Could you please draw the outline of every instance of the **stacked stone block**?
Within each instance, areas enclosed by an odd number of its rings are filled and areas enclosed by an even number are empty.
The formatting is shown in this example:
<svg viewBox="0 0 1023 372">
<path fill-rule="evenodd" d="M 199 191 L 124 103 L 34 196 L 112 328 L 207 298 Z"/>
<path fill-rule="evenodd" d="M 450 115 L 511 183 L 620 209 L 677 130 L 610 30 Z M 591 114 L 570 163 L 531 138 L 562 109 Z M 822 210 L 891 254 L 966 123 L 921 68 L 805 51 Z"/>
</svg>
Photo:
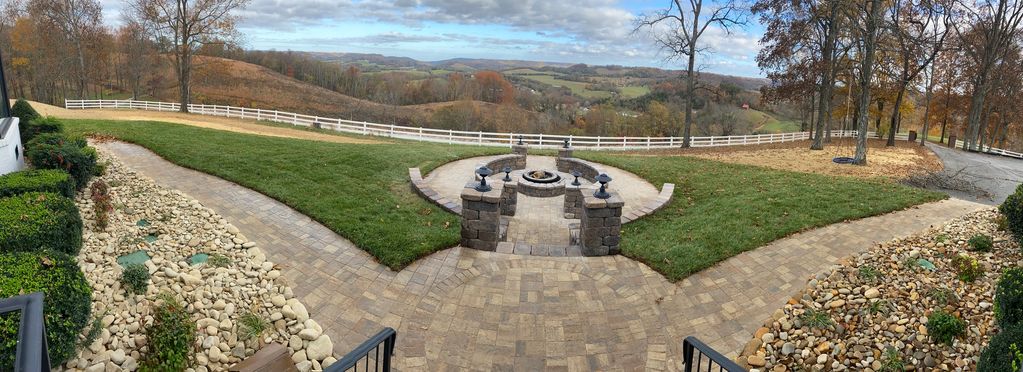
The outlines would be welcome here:
<svg viewBox="0 0 1023 372">
<path fill-rule="evenodd" d="M 504 166 L 509 166 L 514 170 L 524 169 L 526 166 L 526 155 L 509 154 L 500 156 L 486 163 L 480 165 L 485 165 L 496 173 L 495 174 L 501 173 Z M 503 174 L 501 174 L 502 178 Z"/>
<path fill-rule="evenodd" d="M 518 155 L 525 157 L 524 156 L 528 155 L 528 147 L 525 145 L 519 145 L 517 144 L 512 146 L 513 154 Z"/>
<path fill-rule="evenodd" d="M 558 158 L 572 158 L 573 156 L 573 152 L 574 148 L 570 147 L 568 148 L 560 148 L 558 154 Z"/>
<path fill-rule="evenodd" d="M 485 192 L 475 190 L 476 182 L 469 182 L 462 190 L 461 196 L 462 204 L 461 245 L 468 248 L 489 251 L 495 251 L 500 237 L 500 219 L 501 211 L 500 207 L 504 186 L 499 182 L 491 184 L 492 190 Z"/>
<path fill-rule="evenodd" d="M 583 190 L 582 186 L 575 186 L 568 182 L 565 187 L 565 197 L 563 209 L 564 218 L 569 219 L 579 219 L 582 213 L 583 197 Z"/>
<path fill-rule="evenodd" d="M 514 216 L 517 207 L 518 183 L 514 181 L 503 182 L 503 188 L 500 200 L 500 211 L 502 216 Z"/>
<path fill-rule="evenodd" d="M 591 192 L 583 192 L 583 205 L 580 226 L 580 238 L 582 245 L 581 249 L 584 256 L 599 256 L 616 254 L 620 253 L 621 214 L 624 203 L 618 193 L 608 190 L 611 195 L 608 199 L 595 198 Z"/>
<path fill-rule="evenodd" d="M 556 166 L 558 171 L 566 173 L 571 173 L 572 169 L 578 171 L 582 174 L 581 178 L 594 182 L 595 177 L 601 173 L 601 170 L 593 166 L 589 163 L 576 158 L 566 157 L 558 157 L 556 160 Z"/>
</svg>

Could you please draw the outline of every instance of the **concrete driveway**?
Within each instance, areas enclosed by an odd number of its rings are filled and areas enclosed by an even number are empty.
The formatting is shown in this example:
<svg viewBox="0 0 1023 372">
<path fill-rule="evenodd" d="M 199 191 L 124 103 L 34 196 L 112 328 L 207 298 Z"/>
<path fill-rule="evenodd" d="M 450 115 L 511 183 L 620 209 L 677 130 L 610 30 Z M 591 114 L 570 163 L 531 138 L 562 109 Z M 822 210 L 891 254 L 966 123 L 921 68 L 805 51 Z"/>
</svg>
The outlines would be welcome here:
<svg viewBox="0 0 1023 372">
<path fill-rule="evenodd" d="M 957 172 L 980 188 L 988 192 L 992 196 L 979 198 L 974 195 L 956 191 L 944 190 L 954 197 L 991 205 L 1000 205 L 1023 181 L 1023 160 L 987 154 L 966 152 L 958 149 L 950 149 L 942 145 L 928 143 L 928 147 L 943 161 L 947 173 L 953 174 Z"/>
</svg>

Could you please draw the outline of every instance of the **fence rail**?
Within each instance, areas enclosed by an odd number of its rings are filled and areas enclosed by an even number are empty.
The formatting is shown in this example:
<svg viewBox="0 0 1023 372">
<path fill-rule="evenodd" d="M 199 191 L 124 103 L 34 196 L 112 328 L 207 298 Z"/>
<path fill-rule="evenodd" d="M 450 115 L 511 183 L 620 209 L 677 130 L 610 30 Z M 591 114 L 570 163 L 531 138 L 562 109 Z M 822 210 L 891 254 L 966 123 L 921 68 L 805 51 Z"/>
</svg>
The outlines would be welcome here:
<svg viewBox="0 0 1023 372">
<path fill-rule="evenodd" d="M 520 140 L 529 145 L 544 148 L 560 148 L 567 139 L 573 147 L 581 149 L 612 150 L 630 150 L 680 147 L 683 142 L 682 137 L 620 137 L 586 136 L 518 133 L 505 133 L 462 131 L 391 125 L 299 114 L 290 112 L 218 105 L 188 104 L 189 112 L 197 114 L 268 121 L 306 127 L 316 127 L 348 133 L 413 140 L 457 144 L 468 144 L 486 146 L 511 146 Z M 724 136 L 695 136 L 691 138 L 691 147 L 711 147 L 789 142 L 810 139 L 810 132 L 793 132 L 790 133 Z M 179 103 L 128 100 L 65 100 L 65 109 L 136 109 L 158 111 L 179 111 Z M 831 132 L 833 137 L 854 137 L 857 132 L 849 130 L 836 130 Z M 905 140 L 909 137 L 900 133 L 896 139 Z"/>
<path fill-rule="evenodd" d="M 693 336 L 688 336 L 683 341 L 683 360 L 685 372 L 699 371 L 738 372 L 748 372 L 737 364 Z"/>
<path fill-rule="evenodd" d="M 13 371 L 18 372 L 50 371 L 50 364 L 45 334 L 44 316 L 43 312 L 44 296 L 42 292 L 39 292 L 0 300 L 0 314 L 15 313 L 20 313 L 15 355 L 15 362 Z"/>
<path fill-rule="evenodd" d="M 389 327 L 382 330 L 359 346 L 347 354 L 338 361 L 326 368 L 324 372 L 339 372 L 351 370 L 358 371 L 362 366 L 361 370 L 368 371 L 370 370 L 387 372 L 391 371 L 391 359 L 394 353 L 395 344 L 397 335 L 395 330 Z"/>
</svg>

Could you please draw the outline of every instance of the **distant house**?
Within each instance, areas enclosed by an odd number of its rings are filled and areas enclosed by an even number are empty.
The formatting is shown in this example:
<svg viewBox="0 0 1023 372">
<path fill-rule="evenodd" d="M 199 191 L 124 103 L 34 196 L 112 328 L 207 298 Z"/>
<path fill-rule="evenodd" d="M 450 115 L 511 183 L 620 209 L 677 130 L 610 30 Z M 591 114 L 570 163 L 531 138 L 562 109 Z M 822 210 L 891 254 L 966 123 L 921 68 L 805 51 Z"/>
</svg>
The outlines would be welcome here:
<svg viewBox="0 0 1023 372">
<path fill-rule="evenodd" d="M 741 105 L 742 109 L 748 110 L 750 109 L 750 105 L 747 103 L 745 103 Z"/>
</svg>

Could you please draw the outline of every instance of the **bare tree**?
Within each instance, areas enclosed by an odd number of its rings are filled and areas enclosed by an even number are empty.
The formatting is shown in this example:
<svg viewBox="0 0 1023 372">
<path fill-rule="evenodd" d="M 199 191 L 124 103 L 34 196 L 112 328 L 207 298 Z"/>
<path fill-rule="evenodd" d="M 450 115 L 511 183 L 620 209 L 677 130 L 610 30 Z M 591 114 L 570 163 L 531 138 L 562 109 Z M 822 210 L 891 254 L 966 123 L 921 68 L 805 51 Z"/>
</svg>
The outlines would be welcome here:
<svg viewBox="0 0 1023 372">
<path fill-rule="evenodd" d="M 952 21 L 951 5 L 941 0 L 895 0 L 889 10 L 889 30 L 899 49 L 895 54 L 898 60 L 898 74 L 896 84 L 896 95 L 892 111 L 890 129 L 888 133 L 887 146 L 895 146 L 895 136 L 901 124 L 901 107 L 908 87 L 926 67 L 930 65 L 942 49 Z"/>
<path fill-rule="evenodd" d="M 86 49 L 90 38 L 100 32 L 102 7 L 97 0 L 30 0 L 29 7 L 33 14 L 39 15 L 50 25 L 61 31 L 68 42 L 74 46 L 77 87 L 77 94 L 79 98 L 84 98 L 89 74 L 87 67 Z"/>
<path fill-rule="evenodd" d="M 993 71 L 1009 50 L 1020 30 L 1020 25 L 1023 20 L 1023 0 L 978 0 L 963 7 L 969 20 L 970 30 L 955 29 L 961 38 L 966 31 L 976 32 L 980 41 L 976 43 L 963 43 L 970 49 L 968 55 L 973 58 L 977 69 L 972 79 L 973 91 L 971 97 L 966 131 L 963 146 L 963 150 L 976 150 L 982 124 L 982 115 L 985 105 L 985 99 L 990 90 Z"/>
<path fill-rule="evenodd" d="M 190 101 L 190 82 L 193 65 L 193 55 L 206 44 L 234 39 L 236 16 L 231 12 L 245 6 L 249 0 L 127 0 L 128 11 L 148 29 L 156 41 L 166 43 L 165 47 L 171 56 L 179 86 L 181 112 L 187 112 Z"/>
<path fill-rule="evenodd" d="M 637 21 L 636 31 L 643 29 L 651 29 L 655 34 L 655 41 L 668 55 L 668 59 L 675 60 L 687 59 L 685 114 L 682 147 L 689 147 L 691 142 L 691 131 L 693 120 L 693 109 L 696 86 L 696 55 L 707 51 L 706 47 L 699 46 L 699 40 L 706 30 L 712 25 L 719 27 L 730 35 L 736 27 L 743 27 L 749 22 L 749 13 L 738 0 L 707 1 L 708 9 L 704 8 L 705 0 L 670 0 L 668 7 L 653 14 L 641 16 Z"/>
<path fill-rule="evenodd" d="M 865 2 L 860 6 L 855 7 L 865 18 L 862 29 L 856 30 L 859 35 L 856 39 L 860 53 L 860 63 L 858 108 L 856 148 L 854 163 L 858 165 L 867 165 L 867 130 L 869 119 L 869 111 L 871 88 L 877 43 L 878 33 L 881 28 L 881 8 L 884 6 L 882 0 L 870 0 Z"/>
</svg>

